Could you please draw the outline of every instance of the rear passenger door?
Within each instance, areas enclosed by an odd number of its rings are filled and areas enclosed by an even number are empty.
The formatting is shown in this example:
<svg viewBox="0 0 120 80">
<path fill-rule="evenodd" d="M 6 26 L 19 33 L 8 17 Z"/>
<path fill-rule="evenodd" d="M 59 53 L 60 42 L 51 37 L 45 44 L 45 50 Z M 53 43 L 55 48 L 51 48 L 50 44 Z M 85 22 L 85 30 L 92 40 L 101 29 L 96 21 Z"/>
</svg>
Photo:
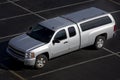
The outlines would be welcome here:
<svg viewBox="0 0 120 80">
<path fill-rule="evenodd" d="M 68 30 L 68 34 L 69 38 L 68 37 L 69 47 L 69 51 L 73 51 L 79 49 L 80 43 L 80 37 L 78 29 L 79 28 L 75 25 L 71 26 L 69 26 L 67 30 Z"/>
</svg>

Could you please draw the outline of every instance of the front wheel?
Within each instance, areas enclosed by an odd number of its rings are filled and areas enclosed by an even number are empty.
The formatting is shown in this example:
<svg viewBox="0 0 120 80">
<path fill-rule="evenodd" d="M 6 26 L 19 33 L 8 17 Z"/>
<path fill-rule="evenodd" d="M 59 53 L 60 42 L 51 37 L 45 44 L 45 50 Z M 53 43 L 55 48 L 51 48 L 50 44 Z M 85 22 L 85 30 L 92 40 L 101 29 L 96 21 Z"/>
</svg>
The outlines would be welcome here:
<svg viewBox="0 0 120 80">
<path fill-rule="evenodd" d="M 105 37 L 103 36 L 98 36 L 95 41 L 95 44 L 94 45 L 96 49 L 101 49 L 104 45 L 105 41 Z"/>
<path fill-rule="evenodd" d="M 42 55 L 39 55 L 36 59 L 35 68 L 39 69 L 44 67 L 46 64 L 48 60 L 46 56 L 41 54 Z"/>
</svg>

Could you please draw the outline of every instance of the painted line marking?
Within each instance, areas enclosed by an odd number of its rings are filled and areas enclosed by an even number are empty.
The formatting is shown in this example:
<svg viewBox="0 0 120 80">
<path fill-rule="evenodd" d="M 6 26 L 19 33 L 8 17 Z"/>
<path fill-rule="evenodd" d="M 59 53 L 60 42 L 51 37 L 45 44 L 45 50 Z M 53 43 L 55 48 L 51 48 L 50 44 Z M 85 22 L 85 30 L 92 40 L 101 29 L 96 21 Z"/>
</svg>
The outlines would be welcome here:
<svg viewBox="0 0 120 80">
<path fill-rule="evenodd" d="M 103 49 L 119 57 L 120 57 L 120 55 L 119 54 L 112 51 L 104 47 L 103 48 Z"/>
<path fill-rule="evenodd" d="M 120 52 L 117 52 L 117 54 L 120 54 Z"/>
<path fill-rule="evenodd" d="M 2 39 L 13 37 L 21 34 L 27 33 L 25 32 L 21 32 L 23 33 L 12 34 L 14 35 L 9 35 L 4 37 L 0 37 L 0 41 Z"/>
<path fill-rule="evenodd" d="M 36 14 L 44 12 L 49 11 L 55 10 L 67 7 L 74 6 L 81 4 L 83 4 L 94 1 L 96 0 L 88 0 L 90 1 L 86 1 L 72 4 L 67 5 L 54 8 L 43 10 L 38 11 L 34 12 Z M 25 16 L 30 15 L 32 15 L 32 13 L 25 13 L 27 14 L 23 14 L 15 16 L 5 18 L 1 18 L 0 21 L 2 20 L 6 20 L 16 18 Z M 119 12 L 120 12 L 120 10 L 115 10 L 117 11 L 108 12 L 112 14 Z"/>
<path fill-rule="evenodd" d="M 0 5 L 2 4 L 6 4 L 11 2 L 6 1 L 5 2 L 1 2 Z M 14 0 L 14 2 L 20 1 L 18 0 Z"/>
<path fill-rule="evenodd" d="M 0 19 L 1 20 L 6 20 L 16 18 L 25 16 L 29 15 L 33 15 L 30 13 L 26 14 L 16 16 L 5 18 Z M 4 37 L 0 37 L 0 39 L 8 38 L 14 36 L 14 35 L 18 35 L 26 32 L 22 32 L 22 33 L 15 34 L 6 36 Z M 120 10 L 118 10 L 110 12 L 111 14 L 115 13 L 120 12 Z M 117 31 L 115 32 L 120 31 L 120 29 L 116 30 Z M 38 11 L 39 12 L 34 12 L 36 13 L 40 12 Z"/>
<path fill-rule="evenodd" d="M 1 2 L 0 5 L 2 4 L 6 4 L 10 2 L 7 1 L 5 2 Z"/>
<path fill-rule="evenodd" d="M 108 0 L 118 5 L 120 5 L 120 3 L 117 2 L 113 0 Z"/>
<path fill-rule="evenodd" d="M 70 4 L 63 6 L 53 8 L 44 10 L 38 11 L 35 13 L 40 13 L 50 11 L 63 8 L 74 6 L 87 3 L 95 1 L 96 0 L 89 0 L 85 1 L 76 3 Z"/>
<path fill-rule="evenodd" d="M 83 4 L 94 1 L 95 0 L 91 0 L 87 1 L 76 3 L 63 6 L 53 8 L 44 10 L 42 10 L 34 12 L 34 13 L 38 14 L 36 13 L 40 13 L 53 10 L 59 9 L 67 7 L 74 6 L 81 4 Z M 26 13 L 28 14 L 24 14 L 15 16 L 4 18 L 0 19 L 0 22 L 2 20 L 6 20 L 16 18 L 25 16 L 30 15 L 32 15 L 32 13 Z"/>
<path fill-rule="evenodd" d="M 108 12 L 111 14 L 117 13 L 120 12 L 120 10 L 115 10 L 117 11 Z"/>
<path fill-rule="evenodd" d="M 25 16 L 32 15 L 31 13 L 25 13 L 27 14 L 23 14 L 15 16 L 3 18 L 0 19 L 0 21 L 11 19 L 17 18 Z"/>
<path fill-rule="evenodd" d="M 19 5 L 16 3 L 10 0 L 7 0 L 14 5 L 15 5 L 20 8 L 36 16 L 43 19 L 44 20 L 45 20 L 47 19 L 43 17 L 38 14 L 37 14 L 30 10 L 20 5 Z"/>
<path fill-rule="evenodd" d="M 87 1 L 76 3 L 63 6 L 58 7 L 45 10 L 35 12 L 33 13 L 38 13 L 52 10 L 63 8 L 72 6 L 81 4 L 91 2 L 95 0 L 90 0 L 88 1 Z M 11 17 L 5 18 L 0 19 L 0 20 L 4 20 L 16 18 L 25 16 L 30 15 L 32 15 L 32 13 L 29 13 L 21 15 Z M 15 34 L 6 36 L 4 37 L 0 37 L 0 39 L 8 38 L 11 37 L 16 36 L 20 34 L 24 33 L 26 32 L 22 32 L 22 33 Z M 21 7 L 21 6 L 20 5 L 20 7 Z M 23 8 L 23 7 L 22 6 L 22 8 Z"/>
<path fill-rule="evenodd" d="M 76 3 L 63 6 L 58 7 L 45 10 L 35 12 L 33 13 L 38 13 L 46 11 L 49 11 L 62 8 L 73 6 L 80 4 L 90 2 L 95 0 L 88 0 L 90 1 L 85 2 L 87 1 L 81 3 L 80 1 L 80 3 Z M 2 20 L 6 20 L 16 18 L 25 16 L 30 15 L 32 15 L 32 13 L 26 13 L 28 14 L 24 14 L 16 16 L 5 18 L 0 19 L 0 22 Z M 0 39 L 8 38 L 14 36 L 14 33 L 13 35 L 9 35 L 4 37 L 0 37 Z M 120 12 L 120 10 L 118 10 L 110 12 L 111 14 L 115 13 Z M 23 33 L 18 33 L 18 35 L 24 33 L 22 32 Z M 120 31 L 120 29 L 118 30 L 116 31 Z M 15 35 L 17 35 L 16 33 Z"/>
<path fill-rule="evenodd" d="M 11 70 L 6 66 L 4 64 L 0 64 L 1 66 L 2 67 L 6 69 L 11 73 L 17 77 L 22 80 L 28 80 L 24 78 L 12 70 Z"/>
<path fill-rule="evenodd" d="M 116 56 L 116 53 L 113 52 L 105 48 L 103 48 L 109 52 L 114 53 L 114 54 L 111 54 L 104 56 L 93 59 L 86 61 L 75 64 L 61 68 L 51 71 L 44 73 L 38 75 L 32 76 L 32 78 L 44 75 L 58 71 L 69 68 L 82 64 L 86 63 L 100 59 L 112 56 L 115 54 Z M 13 71 L 11 70 L 8 71 L 10 72 L 18 77 L 22 80 L 26 80 L 26 79 L 22 77 Z M 3 65 L 5 69 L 6 67 L 8 70 L 8 67 L 4 66 L 6 65 L 1 64 L 3 68 Z M 117 10 L 117 12 L 118 12 L 118 11 Z M 33 14 L 33 13 L 32 12 L 32 14 Z M 28 14 L 27 13 L 27 15 L 28 15 Z M 118 56 L 119 55 L 117 55 L 117 56 Z"/>
<path fill-rule="evenodd" d="M 33 76 L 30 78 L 34 78 L 42 76 L 53 73 L 59 71 L 70 68 L 80 65 L 91 62 L 101 59 L 109 57 L 114 55 L 116 54 L 110 54 L 108 55 L 107 55 L 96 58 L 85 61 L 74 64 L 60 68 L 50 71 L 39 74 Z"/>
<path fill-rule="evenodd" d="M 81 2 L 67 5 L 54 8 L 43 10 L 34 12 L 35 14 L 44 12 L 54 10 L 63 8 L 77 5 L 82 4 L 83 4 L 94 1 L 96 0 L 89 0 L 87 1 Z M 0 19 L 0 20 L 4 20 L 16 18 L 25 16 L 33 14 L 31 13 L 26 13 L 28 14 L 24 14 L 10 17 Z M 110 12 L 108 12 L 112 14 L 115 13 L 120 12 L 120 10 L 115 10 L 117 11 Z M 13 1 L 12 0 L 12 2 L 13 2 Z"/>
</svg>

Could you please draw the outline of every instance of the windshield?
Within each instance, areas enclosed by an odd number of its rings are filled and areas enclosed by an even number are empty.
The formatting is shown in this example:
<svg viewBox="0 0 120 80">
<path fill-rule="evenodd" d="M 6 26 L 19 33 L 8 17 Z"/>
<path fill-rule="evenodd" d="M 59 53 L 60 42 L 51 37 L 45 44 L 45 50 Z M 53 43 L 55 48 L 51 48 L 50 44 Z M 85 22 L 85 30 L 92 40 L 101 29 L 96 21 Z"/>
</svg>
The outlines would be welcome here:
<svg viewBox="0 0 120 80">
<path fill-rule="evenodd" d="M 43 42 L 48 43 L 52 37 L 54 33 L 55 32 L 51 30 L 39 24 L 33 27 L 32 28 L 28 33 L 27 31 L 27 35 L 28 35 L 33 38 Z"/>
</svg>

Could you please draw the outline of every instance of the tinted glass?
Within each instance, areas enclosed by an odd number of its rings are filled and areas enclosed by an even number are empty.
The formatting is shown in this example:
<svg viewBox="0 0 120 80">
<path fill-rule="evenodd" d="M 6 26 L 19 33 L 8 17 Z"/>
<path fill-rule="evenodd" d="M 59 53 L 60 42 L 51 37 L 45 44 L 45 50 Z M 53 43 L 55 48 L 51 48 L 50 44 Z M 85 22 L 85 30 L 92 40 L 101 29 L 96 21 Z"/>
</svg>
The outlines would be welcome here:
<svg viewBox="0 0 120 80">
<path fill-rule="evenodd" d="M 43 26 L 38 24 L 39 25 L 35 25 L 28 33 L 27 31 L 27 35 L 28 35 L 33 38 L 40 41 L 47 43 L 50 41 L 54 33 L 55 32 Z"/>
<path fill-rule="evenodd" d="M 71 37 L 75 36 L 76 34 L 75 28 L 73 27 L 69 27 L 68 30 L 70 38 Z"/>
<path fill-rule="evenodd" d="M 59 40 L 62 40 L 67 38 L 65 30 L 60 30 L 62 31 L 59 31 L 56 35 L 54 39 L 57 40 L 55 39 Z"/>
<path fill-rule="evenodd" d="M 82 24 L 81 23 L 81 27 L 83 31 L 97 27 L 107 24 L 112 22 L 110 18 L 107 16 L 100 18 L 90 21 L 86 22 Z"/>
</svg>

